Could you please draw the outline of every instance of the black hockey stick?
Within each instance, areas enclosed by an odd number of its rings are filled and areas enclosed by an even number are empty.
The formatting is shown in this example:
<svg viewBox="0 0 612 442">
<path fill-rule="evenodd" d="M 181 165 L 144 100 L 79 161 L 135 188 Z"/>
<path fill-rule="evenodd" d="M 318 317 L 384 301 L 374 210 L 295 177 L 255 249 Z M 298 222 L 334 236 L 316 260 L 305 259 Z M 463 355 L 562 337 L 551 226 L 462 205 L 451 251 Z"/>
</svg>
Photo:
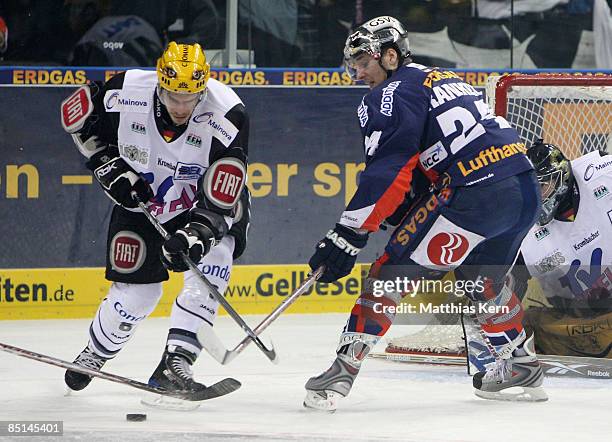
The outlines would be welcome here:
<svg viewBox="0 0 612 442">
<path fill-rule="evenodd" d="M 30 359 L 63 368 L 76 372 L 103 379 L 113 382 L 125 385 L 148 392 L 176 398 L 189 401 L 201 401 L 214 398 L 228 394 L 240 388 L 241 383 L 235 379 L 231 378 L 224 379 L 196 393 L 187 391 L 169 391 L 153 387 L 141 382 L 128 378 L 78 365 L 74 363 L 62 360 L 51 356 L 45 355 L 6 344 L 0 342 L 0 350 Z"/>
<path fill-rule="evenodd" d="M 226 311 L 239 326 L 246 332 L 248 336 L 272 362 L 276 362 L 277 355 L 272 343 L 270 343 L 270 349 L 265 345 L 258 336 L 234 309 L 224 297 L 210 281 L 206 277 L 192 260 L 183 252 L 182 257 L 190 270 L 194 272 L 210 292 L 215 299 Z M 164 239 L 168 239 L 170 235 L 161 224 L 147 209 L 144 203 L 140 200 L 135 192 L 132 192 L 132 197 L 138 204 L 142 212 Z"/>
<path fill-rule="evenodd" d="M 206 324 L 198 330 L 197 335 L 199 342 L 208 353 L 221 364 L 225 365 L 229 363 L 249 345 L 252 340 L 247 336 L 231 350 L 226 349 L 226 348 L 214 332 L 211 326 Z M 324 267 L 319 267 L 288 297 L 284 300 L 265 318 L 252 330 L 258 335 L 262 332 L 284 312 L 288 308 L 315 282 L 319 279 L 324 270 Z"/>
</svg>

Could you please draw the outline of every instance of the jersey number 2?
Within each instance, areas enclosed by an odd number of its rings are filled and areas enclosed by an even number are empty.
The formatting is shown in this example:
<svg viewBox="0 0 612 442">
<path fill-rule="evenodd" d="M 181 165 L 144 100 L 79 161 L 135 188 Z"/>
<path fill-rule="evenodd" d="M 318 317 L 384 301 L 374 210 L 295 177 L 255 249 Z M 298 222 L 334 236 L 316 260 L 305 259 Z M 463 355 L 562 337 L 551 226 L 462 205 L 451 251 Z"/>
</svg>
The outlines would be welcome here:
<svg viewBox="0 0 612 442">
<path fill-rule="evenodd" d="M 470 111 L 462 107 L 453 107 L 436 117 L 439 125 L 443 133 L 447 138 L 458 132 L 457 123 L 459 123 L 460 129 L 460 133 L 454 138 L 450 144 L 451 153 L 455 154 L 468 144 L 486 132 L 483 126 L 476 119 Z M 494 119 L 502 129 L 511 127 L 509 123 L 503 118 L 494 116 L 483 100 L 476 100 L 474 103 L 480 115 L 480 120 Z"/>
</svg>

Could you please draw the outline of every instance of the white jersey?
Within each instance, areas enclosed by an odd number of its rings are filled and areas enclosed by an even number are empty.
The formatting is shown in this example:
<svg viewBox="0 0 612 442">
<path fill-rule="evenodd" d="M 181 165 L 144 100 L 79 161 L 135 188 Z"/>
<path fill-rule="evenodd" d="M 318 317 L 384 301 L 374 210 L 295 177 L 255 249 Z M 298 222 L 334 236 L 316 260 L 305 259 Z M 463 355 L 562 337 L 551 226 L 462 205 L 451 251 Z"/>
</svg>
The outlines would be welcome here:
<svg viewBox="0 0 612 442">
<path fill-rule="evenodd" d="M 521 252 L 531 275 L 538 279 L 547 297 L 581 298 L 587 290 L 597 287 L 612 288 L 612 155 L 601 156 L 596 150 L 571 162 L 571 166 L 580 196 L 578 211 L 573 222 L 565 222 L 554 220 L 544 226 L 534 225 L 522 243 Z"/>
<path fill-rule="evenodd" d="M 238 96 L 228 87 L 213 79 L 209 79 L 205 96 L 196 106 L 183 134 L 171 142 L 167 142 L 156 128 L 155 115 L 161 109 L 154 109 L 155 105 L 154 95 L 157 84 L 157 75 L 155 71 L 130 70 L 126 72 L 122 89 L 108 90 L 104 97 L 104 105 L 106 112 L 119 112 L 118 145 L 120 156 L 137 172 L 144 176 L 149 183 L 155 196 L 148 205 L 150 210 L 161 222 L 165 222 L 192 207 L 196 199 L 197 182 L 208 168 L 213 137 L 218 139 L 225 147 L 229 146 L 238 134 L 238 129 L 224 117 L 228 111 L 238 104 L 242 103 Z M 230 225 L 231 219 L 226 217 Z"/>
</svg>

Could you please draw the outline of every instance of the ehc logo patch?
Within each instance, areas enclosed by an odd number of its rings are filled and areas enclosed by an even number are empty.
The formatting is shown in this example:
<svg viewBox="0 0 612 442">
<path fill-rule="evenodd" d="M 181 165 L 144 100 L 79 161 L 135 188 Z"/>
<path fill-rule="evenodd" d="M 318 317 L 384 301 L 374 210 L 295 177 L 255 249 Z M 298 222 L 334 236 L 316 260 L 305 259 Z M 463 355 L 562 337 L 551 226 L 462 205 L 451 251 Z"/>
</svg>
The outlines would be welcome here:
<svg viewBox="0 0 612 442">
<path fill-rule="evenodd" d="M 112 269 L 119 273 L 133 273 L 142 267 L 146 256 L 146 245 L 144 241 L 139 235 L 134 232 L 128 231 L 120 231 L 114 235 L 111 241 L 109 256 Z"/>
</svg>

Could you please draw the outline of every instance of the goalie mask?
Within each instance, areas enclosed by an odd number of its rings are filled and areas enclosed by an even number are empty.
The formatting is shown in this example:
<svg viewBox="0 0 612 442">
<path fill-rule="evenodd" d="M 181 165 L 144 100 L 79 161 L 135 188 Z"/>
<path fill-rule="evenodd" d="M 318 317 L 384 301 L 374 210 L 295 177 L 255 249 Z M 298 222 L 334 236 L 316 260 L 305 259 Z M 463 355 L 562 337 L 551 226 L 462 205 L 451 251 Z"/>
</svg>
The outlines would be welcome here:
<svg viewBox="0 0 612 442">
<path fill-rule="evenodd" d="M 388 48 L 392 48 L 396 50 L 398 54 L 401 67 L 406 58 L 410 55 L 408 36 L 407 32 L 401 23 L 395 18 L 388 16 L 381 16 L 368 21 L 356 29 L 346 40 L 344 50 L 344 61 L 346 71 L 354 81 L 356 78 L 356 70 L 354 66 L 356 59 L 364 53 L 369 55 L 380 61 L 384 49 Z"/>
<path fill-rule="evenodd" d="M 536 174 L 541 187 L 542 199 L 542 207 L 538 222 L 539 225 L 544 225 L 550 222 L 554 217 L 559 206 L 570 190 L 572 186 L 573 177 L 569 160 L 563 154 L 557 146 L 545 143 L 541 140 L 539 140 L 527 150 L 527 155 L 535 167 Z"/>
</svg>

